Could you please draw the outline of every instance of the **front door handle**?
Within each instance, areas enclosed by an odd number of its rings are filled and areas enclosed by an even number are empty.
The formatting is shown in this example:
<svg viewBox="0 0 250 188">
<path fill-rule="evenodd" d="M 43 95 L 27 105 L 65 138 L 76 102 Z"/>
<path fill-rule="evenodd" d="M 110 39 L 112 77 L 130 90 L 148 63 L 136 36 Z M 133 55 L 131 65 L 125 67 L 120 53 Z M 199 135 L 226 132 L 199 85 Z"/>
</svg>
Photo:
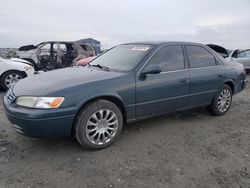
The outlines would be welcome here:
<svg viewBox="0 0 250 188">
<path fill-rule="evenodd" d="M 219 77 L 223 77 L 223 74 L 219 73 L 218 76 Z"/>
<path fill-rule="evenodd" d="M 189 79 L 187 78 L 182 78 L 181 80 L 180 78 L 180 83 L 188 83 L 189 81 Z"/>
</svg>

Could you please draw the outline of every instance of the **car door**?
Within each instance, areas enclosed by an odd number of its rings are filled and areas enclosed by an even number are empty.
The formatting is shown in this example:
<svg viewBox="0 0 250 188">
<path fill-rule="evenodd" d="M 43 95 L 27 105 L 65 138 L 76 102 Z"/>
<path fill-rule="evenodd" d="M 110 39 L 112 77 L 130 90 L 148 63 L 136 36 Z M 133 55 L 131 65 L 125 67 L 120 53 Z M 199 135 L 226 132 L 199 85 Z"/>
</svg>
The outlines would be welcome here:
<svg viewBox="0 0 250 188">
<path fill-rule="evenodd" d="M 40 48 L 39 52 L 40 58 L 40 62 L 44 65 L 48 67 L 52 64 L 53 64 L 53 43 L 47 42 L 49 43 L 44 43 Z"/>
<path fill-rule="evenodd" d="M 248 69 L 249 71 L 250 67 L 250 50 L 246 50 L 239 52 L 236 57 L 233 58 L 233 61 L 240 63 L 244 65 L 245 69 Z"/>
<path fill-rule="evenodd" d="M 136 118 L 147 117 L 172 111 L 179 109 L 186 108 L 189 104 L 188 100 L 189 92 L 189 71 L 185 67 L 185 59 L 183 54 L 183 50 L 181 45 L 168 45 L 161 48 L 151 57 L 142 70 L 147 68 L 147 66 L 158 65 L 162 71 L 158 74 L 148 74 L 144 77 L 141 77 L 139 71 L 136 81 Z"/>
<path fill-rule="evenodd" d="M 191 45 L 186 45 L 185 47 L 187 55 L 189 61 L 190 79 L 190 105 L 193 106 L 199 106 L 211 103 L 211 102 L 217 91 L 221 86 L 223 83 L 223 65 L 218 61 L 214 55 L 205 48 L 201 46 Z"/>
</svg>

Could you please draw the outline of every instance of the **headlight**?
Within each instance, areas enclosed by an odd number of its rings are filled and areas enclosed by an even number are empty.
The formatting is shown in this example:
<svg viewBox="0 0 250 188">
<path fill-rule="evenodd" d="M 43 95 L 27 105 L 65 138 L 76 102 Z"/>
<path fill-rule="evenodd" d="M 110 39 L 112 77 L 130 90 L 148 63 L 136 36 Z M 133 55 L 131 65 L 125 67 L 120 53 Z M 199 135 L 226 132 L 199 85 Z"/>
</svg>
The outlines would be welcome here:
<svg viewBox="0 0 250 188">
<path fill-rule="evenodd" d="M 16 103 L 17 105 L 32 108 L 48 109 L 51 108 L 59 108 L 62 103 L 63 103 L 64 99 L 63 97 L 38 97 L 22 96 L 17 98 Z"/>
</svg>

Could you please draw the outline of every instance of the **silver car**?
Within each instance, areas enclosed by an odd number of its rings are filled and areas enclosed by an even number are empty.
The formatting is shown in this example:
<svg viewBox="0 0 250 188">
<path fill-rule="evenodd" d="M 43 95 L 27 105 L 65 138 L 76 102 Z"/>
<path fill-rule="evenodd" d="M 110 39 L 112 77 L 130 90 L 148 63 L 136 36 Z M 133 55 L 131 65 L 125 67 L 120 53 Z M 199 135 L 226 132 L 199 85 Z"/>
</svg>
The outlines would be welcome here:
<svg viewBox="0 0 250 188">
<path fill-rule="evenodd" d="M 232 51 L 227 59 L 233 61 L 233 62 L 237 62 L 243 64 L 245 68 L 247 74 L 249 74 L 250 72 L 250 49 L 244 50 L 239 50 L 237 49 Z"/>
</svg>

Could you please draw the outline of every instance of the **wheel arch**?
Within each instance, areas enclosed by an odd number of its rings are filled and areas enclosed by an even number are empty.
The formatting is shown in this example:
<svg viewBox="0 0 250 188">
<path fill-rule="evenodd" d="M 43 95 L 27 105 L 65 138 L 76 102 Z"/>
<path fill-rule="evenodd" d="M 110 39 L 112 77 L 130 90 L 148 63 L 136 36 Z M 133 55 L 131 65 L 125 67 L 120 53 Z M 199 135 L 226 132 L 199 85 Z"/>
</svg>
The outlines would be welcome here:
<svg viewBox="0 0 250 188">
<path fill-rule="evenodd" d="M 71 134 L 75 133 L 74 132 L 75 123 L 77 118 L 83 109 L 87 106 L 95 101 L 100 100 L 106 100 L 113 103 L 120 109 L 123 116 L 123 121 L 126 122 L 127 117 L 127 113 L 124 105 L 121 99 L 122 98 L 116 97 L 118 96 L 108 95 L 103 95 L 101 96 L 97 96 L 90 99 L 86 101 L 81 105 L 76 114 L 73 122 L 71 130 Z"/>
<path fill-rule="evenodd" d="M 27 78 L 27 75 L 25 71 L 18 70 L 14 69 L 9 69 L 11 70 L 7 70 L 3 72 L 0 76 L 0 88 L 1 86 L 4 90 L 8 90 L 7 89 L 3 84 L 3 80 L 2 80 L 4 75 L 9 72 L 13 72 L 14 71 L 22 74 L 24 79 L 26 76 Z"/>
<path fill-rule="evenodd" d="M 15 71 L 20 73 L 24 75 L 24 77 L 27 77 L 27 75 L 25 71 L 23 71 L 15 69 L 9 69 L 11 70 L 7 70 L 0 75 L 0 78 L 6 73 L 8 72 Z"/>
<path fill-rule="evenodd" d="M 223 83 L 229 86 L 232 90 L 233 94 L 235 93 L 235 86 L 232 80 L 227 80 Z"/>
</svg>

